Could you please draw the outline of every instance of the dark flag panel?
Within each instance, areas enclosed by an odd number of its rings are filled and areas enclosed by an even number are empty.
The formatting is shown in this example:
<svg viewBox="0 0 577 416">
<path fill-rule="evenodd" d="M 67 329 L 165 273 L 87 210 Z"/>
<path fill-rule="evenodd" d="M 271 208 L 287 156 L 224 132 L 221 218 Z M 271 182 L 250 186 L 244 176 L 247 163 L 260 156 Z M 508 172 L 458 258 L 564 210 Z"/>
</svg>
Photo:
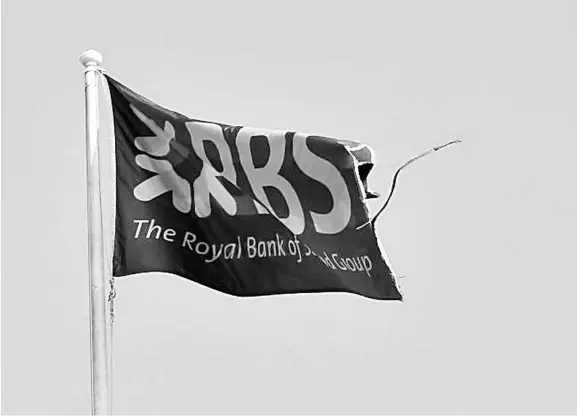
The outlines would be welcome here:
<svg viewBox="0 0 577 416">
<path fill-rule="evenodd" d="M 363 144 L 298 133 L 234 126 L 192 119 L 158 106 L 107 76 L 113 105 L 116 145 L 116 218 L 113 272 L 116 277 L 147 272 L 168 272 L 231 295 L 246 296 L 316 292 L 349 292 L 376 299 L 400 300 L 401 296 L 395 280 L 369 220 L 366 199 L 378 196 L 368 189 L 367 177 L 373 165 L 372 151 Z"/>
</svg>

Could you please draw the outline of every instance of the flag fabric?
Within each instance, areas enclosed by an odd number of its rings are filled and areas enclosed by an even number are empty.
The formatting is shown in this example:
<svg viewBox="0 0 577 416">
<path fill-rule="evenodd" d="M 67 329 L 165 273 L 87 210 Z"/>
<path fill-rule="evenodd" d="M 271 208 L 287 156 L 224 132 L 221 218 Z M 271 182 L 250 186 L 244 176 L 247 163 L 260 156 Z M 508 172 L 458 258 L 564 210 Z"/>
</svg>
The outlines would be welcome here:
<svg viewBox="0 0 577 416">
<path fill-rule="evenodd" d="M 374 162 L 371 149 L 360 143 L 292 132 L 234 126 L 192 119 L 161 107 L 132 91 L 107 75 L 114 117 L 116 168 L 116 210 L 113 273 L 116 277 L 147 272 L 164 272 L 174 274 L 227 294 L 245 296 L 321 292 L 349 292 L 376 299 L 402 300 L 396 281 L 369 219 L 366 199 L 377 196 L 368 189 L 367 178 Z"/>
</svg>

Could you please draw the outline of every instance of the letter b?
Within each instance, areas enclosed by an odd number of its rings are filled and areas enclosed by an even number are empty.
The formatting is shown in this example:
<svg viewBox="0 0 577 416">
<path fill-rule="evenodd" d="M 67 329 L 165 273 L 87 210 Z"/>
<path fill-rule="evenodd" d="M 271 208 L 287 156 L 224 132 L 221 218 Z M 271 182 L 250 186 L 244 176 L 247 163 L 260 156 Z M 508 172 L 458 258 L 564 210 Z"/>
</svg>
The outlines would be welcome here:
<svg viewBox="0 0 577 416">
<path fill-rule="evenodd" d="M 298 235 L 304 231 L 305 223 L 303 209 L 297 194 L 287 179 L 279 174 L 285 155 L 285 132 L 246 128 L 242 128 L 238 133 L 236 141 L 241 163 L 256 197 L 274 213 L 274 210 L 264 191 L 265 186 L 274 187 L 281 193 L 287 204 L 289 213 L 288 218 L 279 218 L 292 232 Z M 256 168 L 250 149 L 250 141 L 255 136 L 263 136 L 267 139 L 270 149 L 270 155 L 266 164 L 260 168 Z M 260 214 L 267 212 L 257 203 L 257 208 Z"/>
</svg>

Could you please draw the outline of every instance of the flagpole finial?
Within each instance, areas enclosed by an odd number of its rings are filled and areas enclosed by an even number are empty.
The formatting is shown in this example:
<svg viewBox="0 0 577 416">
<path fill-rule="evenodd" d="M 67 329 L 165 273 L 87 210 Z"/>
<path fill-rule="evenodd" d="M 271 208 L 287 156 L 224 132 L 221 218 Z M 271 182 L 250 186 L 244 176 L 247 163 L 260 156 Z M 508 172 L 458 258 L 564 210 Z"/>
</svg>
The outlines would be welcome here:
<svg viewBox="0 0 577 416">
<path fill-rule="evenodd" d="M 81 64 L 86 68 L 88 68 L 92 66 L 94 66 L 98 67 L 102 62 L 102 54 L 95 50 L 87 50 L 81 54 L 79 59 Z"/>
</svg>

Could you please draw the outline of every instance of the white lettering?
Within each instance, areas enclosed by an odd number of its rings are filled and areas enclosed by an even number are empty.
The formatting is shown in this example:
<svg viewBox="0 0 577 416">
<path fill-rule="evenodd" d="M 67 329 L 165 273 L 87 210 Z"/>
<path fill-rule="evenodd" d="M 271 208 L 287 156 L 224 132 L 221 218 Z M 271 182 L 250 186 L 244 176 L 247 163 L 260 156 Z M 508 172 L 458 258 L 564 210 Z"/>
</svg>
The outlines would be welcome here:
<svg viewBox="0 0 577 416">
<path fill-rule="evenodd" d="M 334 262 L 337 266 L 339 269 L 343 270 L 347 270 L 346 266 L 341 259 L 341 263 L 339 263 L 338 259 L 338 255 L 334 253 L 333 252 L 332 257 Z"/>
<path fill-rule="evenodd" d="M 278 249 L 279 256 L 286 256 L 286 253 L 283 247 L 284 243 L 284 239 L 283 241 L 278 234 L 274 234 L 276 235 L 276 242 Z"/>
<path fill-rule="evenodd" d="M 187 246 L 189 250 L 193 251 L 192 242 L 193 244 L 196 240 L 196 235 L 192 233 L 187 231 L 185 234 L 183 241 L 182 246 L 183 247 Z"/>
<path fill-rule="evenodd" d="M 228 243 L 224 248 L 224 258 L 227 259 L 233 259 L 236 248 L 236 244 L 234 243 Z"/>
<path fill-rule="evenodd" d="M 138 238 L 139 236 L 142 225 L 149 222 L 149 220 L 133 220 L 133 222 L 138 223 L 136 231 L 134 238 Z"/>
<path fill-rule="evenodd" d="M 223 246 L 224 246 L 222 243 L 218 245 L 219 248 L 217 253 L 217 244 L 212 244 L 212 258 L 207 260 L 205 260 L 205 262 L 210 263 L 215 261 L 221 254 L 223 250 Z"/>
<path fill-rule="evenodd" d="M 236 141 L 241 164 L 256 197 L 263 203 L 277 216 L 264 190 L 266 186 L 276 188 L 282 195 L 288 207 L 288 218 L 278 218 L 284 224 L 295 234 L 300 234 L 304 231 L 305 223 L 304 214 L 298 196 L 288 180 L 279 174 L 285 156 L 285 133 L 267 130 L 243 128 L 237 134 Z M 270 148 L 270 156 L 265 166 L 256 169 L 250 150 L 250 141 L 255 136 L 262 136 L 266 138 Z M 264 209 L 257 204 L 257 210 L 261 213 L 266 213 Z"/>
<path fill-rule="evenodd" d="M 296 235 L 294 236 L 294 240 L 297 250 L 298 256 L 297 263 L 303 262 L 302 261 L 302 257 L 300 248 L 300 244 L 298 239 Z"/>
<path fill-rule="evenodd" d="M 140 150 L 157 157 L 167 155 L 170 150 L 170 141 L 175 138 L 175 132 L 174 128 L 170 122 L 166 121 L 165 124 L 164 130 L 159 127 L 156 123 L 141 112 L 131 104 L 130 107 L 138 118 L 150 129 L 154 136 L 140 137 L 136 137 L 134 141 L 135 146 Z"/>
<path fill-rule="evenodd" d="M 348 225 L 351 215 L 351 202 L 349 193 L 344 179 L 338 169 L 331 163 L 313 153 L 307 146 L 307 136 L 302 134 L 294 134 L 293 145 L 293 154 L 295 162 L 305 174 L 324 185 L 330 192 L 332 199 L 332 208 L 329 212 L 324 214 L 311 212 L 311 217 L 315 228 L 319 233 L 326 234 L 336 234 L 340 232 Z"/>
<path fill-rule="evenodd" d="M 174 238 L 173 238 L 176 234 L 175 230 L 169 228 L 164 231 L 163 236 L 164 240 L 171 242 L 174 242 Z"/>
<path fill-rule="evenodd" d="M 203 218 L 209 216 L 211 212 L 210 201 L 211 194 L 229 215 L 235 215 L 237 211 L 237 205 L 235 199 L 227 190 L 218 178 L 223 177 L 236 185 L 236 171 L 235 171 L 230 150 L 224 138 L 222 128 L 218 125 L 213 123 L 187 122 L 186 125 L 191 137 L 191 142 L 194 149 L 199 158 L 203 161 L 203 166 L 199 177 L 195 180 L 193 185 L 194 193 L 195 211 L 198 217 Z M 223 171 L 219 172 L 213 167 L 206 153 L 204 146 L 204 141 L 212 142 L 217 148 L 222 165 Z"/>
<path fill-rule="evenodd" d="M 253 258 L 255 257 L 257 253 L 256 244 L 256 239 L 253 237 L 247 237 L 247 254 L 249 258 Z"/>
<path fill-rule="evenodd" d="M 172 165 L 167 161 L 154 159 L 147 155 L 140 154 L 135 157 L 136 162 L 141 168 L 158 174 L 144 181 L 135 187 L 133 192 L 135 197 L 141 201 L 149 201 L 167 192 L 172 192 L 174 207 L 182 213 L 189 213 L 191 206 L 191 193 L 190 184 L 176 173 Z"/>
<path fill-rule="evenodd" d="M 277 256 L 277 252 L 276 243 L 274 240 L 271 240 L 267 242 L 267 246 L 268 256 L 270 257 L 274 256 L 275 257 Z"/>
<path fill-rule="evenodd" d="M 150 238 L 153 232 L 156 232 L 156 239 L 159 239 L 161 234 L 162 230 L 161 226 L 157 225 L 155 225 L 155 221 L 156 220 L 152 219 L 149 224 L 148 229 L 146 234 L 146 238 Z"/>
<path fill-rule="evenodd" d="M 290 255 L 294 255 L 293 256 L 297 254 L 297 249 L 295 241 L 291 240 L 289 240 L 287 244 L 287 247 Z"/>
<path fill-rule="evenodd" d="M 197 242 L 196 249 L 197 254 L 201 255 L 205 255 L 210 251 L 210 247 L 206 242 L 202 242 L 202 241 L 198 243 Z M 203 248 L 201 251 L 201 244 Z"/>
<path fill-rule="evenodd" d="M 354 271 L 356 271 L 356 268 L 354 263 L 352 259 L 351 258 L 347 258 L 346 257 L 345 262 L 349 270 Z"/>
<path fill-rule="evenodd" d="M 372 270 L 372 263 L 369 257 L 365 255 L 365 256 L 362 257 L 363 267 L 363 268 L 366 272 L 368 276 L 372 276 L 370 275 L 370 271 Z"/>
</svg>

